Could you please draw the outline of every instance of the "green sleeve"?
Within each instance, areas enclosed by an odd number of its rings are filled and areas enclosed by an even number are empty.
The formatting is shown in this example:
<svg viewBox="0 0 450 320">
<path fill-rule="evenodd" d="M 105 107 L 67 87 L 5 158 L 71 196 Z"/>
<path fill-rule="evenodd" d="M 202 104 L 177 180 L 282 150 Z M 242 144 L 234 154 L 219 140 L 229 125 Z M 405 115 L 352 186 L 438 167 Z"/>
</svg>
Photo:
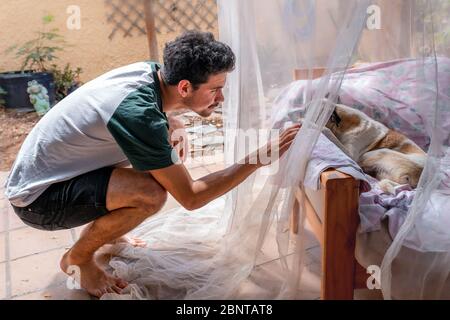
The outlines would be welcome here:
<svg viewBox="0 0 450 320">
<path fill-rule="evenodd" d="M 173 165 L 178 159 L 169 142 L 168 131 L 168 122 L 165 113 L 161 111 L 156 99 L 156 94 L 151 86 L 145 86 L 129 94 L 120 104 L 115 111 L 107 125 L 108 129 L 133 166 L 136 170 L 143 171 L 163 168 Z"/>
</svg>

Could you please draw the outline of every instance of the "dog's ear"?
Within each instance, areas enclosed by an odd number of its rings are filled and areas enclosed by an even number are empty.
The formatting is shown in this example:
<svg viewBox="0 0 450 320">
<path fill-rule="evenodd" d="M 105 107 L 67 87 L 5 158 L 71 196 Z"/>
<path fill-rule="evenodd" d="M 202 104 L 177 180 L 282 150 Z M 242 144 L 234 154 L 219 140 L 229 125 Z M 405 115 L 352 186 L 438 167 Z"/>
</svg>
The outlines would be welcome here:
<svg viewBox="0 0 450 320">
<path fill-rule="evenodd" d="M 335 108 L 330 118 L 330 121 L 336 125 L 336 127 L 340 127 L 339 126 L 342 120 L 339 116 L 336 111 L 336 108 Z"/>
<path fill-rule="evenodd" d="M 341 119 L 336 111 L 336 104 L 333 103 L 335 107 L 331 116 L 329 120 L 332 123 L 337 126 L 338 128 L 342 120 Z M 329 99 L 330 93 L 328 92 L 324 97 L 325 99 Z M 338 95 L 338 97 L 338 103 L 340 100 Z"/>
<path fill-rule="evenodd" d="M 337 95 L 337 99 L 336 102 L 337 100 L 336 104 L 341 104 L 341 100 L 339 95 Z M 330 93 L 328 92 L 324 97 L 325 99 L 329 99 Z"/>
</svg>

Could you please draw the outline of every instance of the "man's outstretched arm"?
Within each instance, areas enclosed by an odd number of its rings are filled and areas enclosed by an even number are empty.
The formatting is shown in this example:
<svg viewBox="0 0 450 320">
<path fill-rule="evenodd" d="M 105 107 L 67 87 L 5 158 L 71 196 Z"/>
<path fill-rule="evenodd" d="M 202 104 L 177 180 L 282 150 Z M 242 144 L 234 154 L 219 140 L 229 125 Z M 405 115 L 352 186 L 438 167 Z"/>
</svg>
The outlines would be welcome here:
<svg viewBox="0 0 450 320">
<path fill-rule="evenodd" d="M 245 158 L 244 164 L 235 164 L 223 170 L 215 172 L 196 180 L 192 179 L 189 173 L 183 164 L 175 164 L 166 168 L 149 171 L 156 180 L 184 207 L 189 210 L 193 210 L 203 206 L 234 188 L 242 182 L 257 169 L 263 166 L 260 160 L 254 161 L 250 161 L 252 154 Z M 281 133 L 279 141 L 279 152 L 280 158 L 283 153 L 287 151 L 300 127 L 298 124 Z M 269 159 L 272 152 L 270 142 L 267 146 Z"/>
</svg>

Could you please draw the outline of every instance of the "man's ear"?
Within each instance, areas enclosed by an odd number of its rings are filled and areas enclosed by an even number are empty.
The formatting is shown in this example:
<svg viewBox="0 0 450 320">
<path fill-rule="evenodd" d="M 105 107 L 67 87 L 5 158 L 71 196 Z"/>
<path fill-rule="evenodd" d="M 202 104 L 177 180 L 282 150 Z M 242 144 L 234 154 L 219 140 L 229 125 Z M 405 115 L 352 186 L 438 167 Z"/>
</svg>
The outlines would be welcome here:
<svg viewBox="0 0 450 320">
<path fill-rule="evenodd" d="M 184 98 L 185 98 L 191 93 L 192 89 L 192 85 L 189 80 L 181 80 L 178 84 L 177 88 L 180 95 Z"/>
</svg>

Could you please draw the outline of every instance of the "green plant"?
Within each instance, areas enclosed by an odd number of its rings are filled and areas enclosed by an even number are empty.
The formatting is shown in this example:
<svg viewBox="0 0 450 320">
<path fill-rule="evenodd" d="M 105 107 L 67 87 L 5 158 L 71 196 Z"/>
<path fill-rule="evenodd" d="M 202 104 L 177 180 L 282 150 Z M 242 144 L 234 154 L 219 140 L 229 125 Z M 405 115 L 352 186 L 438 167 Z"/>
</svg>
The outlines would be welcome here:
<svg viewBox="0 0 450 320">
<path fill-rule="evenodd" d="M 56 97 L 57 100 L 61 100 L 70 93 L 70 90 L 77 86 L 81 84 L 79 77 L 82 72 L 81 68 L 72 69 L 68 62 L 62 70 L 58 68 L 56 64 L 53 64 L 51 71 L 53 73 L 55 85 Z"/>
<path fill-rule="evenodd" d="M 72 69 L 68 63 L 62 70 L 58 66 L 52 62 L 58 58 L 57 53 L 64 50 L 64 47 L 68 46 L 57 28 L 48 29 L 48 25 L 54 21 L 54 15 L 48 14 L 42 18 L 42 29 L 36 33 L 36 38 L 26 42 L 21 46 L 15 45 L 7 49 L 7 53 L 11 53 L 15 50 L 15 56 L 22 60 L 21 70 L 31 70 L 35 72 L 49 72 L 53 73 L 55 84 L 56 99 L 60 100 L 66 96 L 70 91 L 80 83 L 79 76 L 82 72 L 81 68 Z"/>
<path fill-rule="evenodd" d="M 4 106 L 5 104 L 5 99 L 4 101 L 3 96 L 7 94 L 7 93 L 1 86 L 0 88 L 0 106 Z"/>
<path fill-rule="evenodd" d="M 22 60 L 21 70 L 29 69 L 38 72 L 42 72 L 47 71 L 47 67 L 48 63 L 56 59 L 57 59 L 56 52 L 64 50 L 62 46 L 66 44 L 62 36 L 58 32 L 60 31 L 56 28 L 53 28 L 47 31 L 47 25 L 54 21 L 54 16 L 48 14 L 42 18 L 42 29 L 35 33 L 38 35 L 33 39 L 26 42 L 22 46 L 16 45 L 12 46 L 5 51 L 8 53 L 15 51 L 15 56 Z"/>
</svg>

